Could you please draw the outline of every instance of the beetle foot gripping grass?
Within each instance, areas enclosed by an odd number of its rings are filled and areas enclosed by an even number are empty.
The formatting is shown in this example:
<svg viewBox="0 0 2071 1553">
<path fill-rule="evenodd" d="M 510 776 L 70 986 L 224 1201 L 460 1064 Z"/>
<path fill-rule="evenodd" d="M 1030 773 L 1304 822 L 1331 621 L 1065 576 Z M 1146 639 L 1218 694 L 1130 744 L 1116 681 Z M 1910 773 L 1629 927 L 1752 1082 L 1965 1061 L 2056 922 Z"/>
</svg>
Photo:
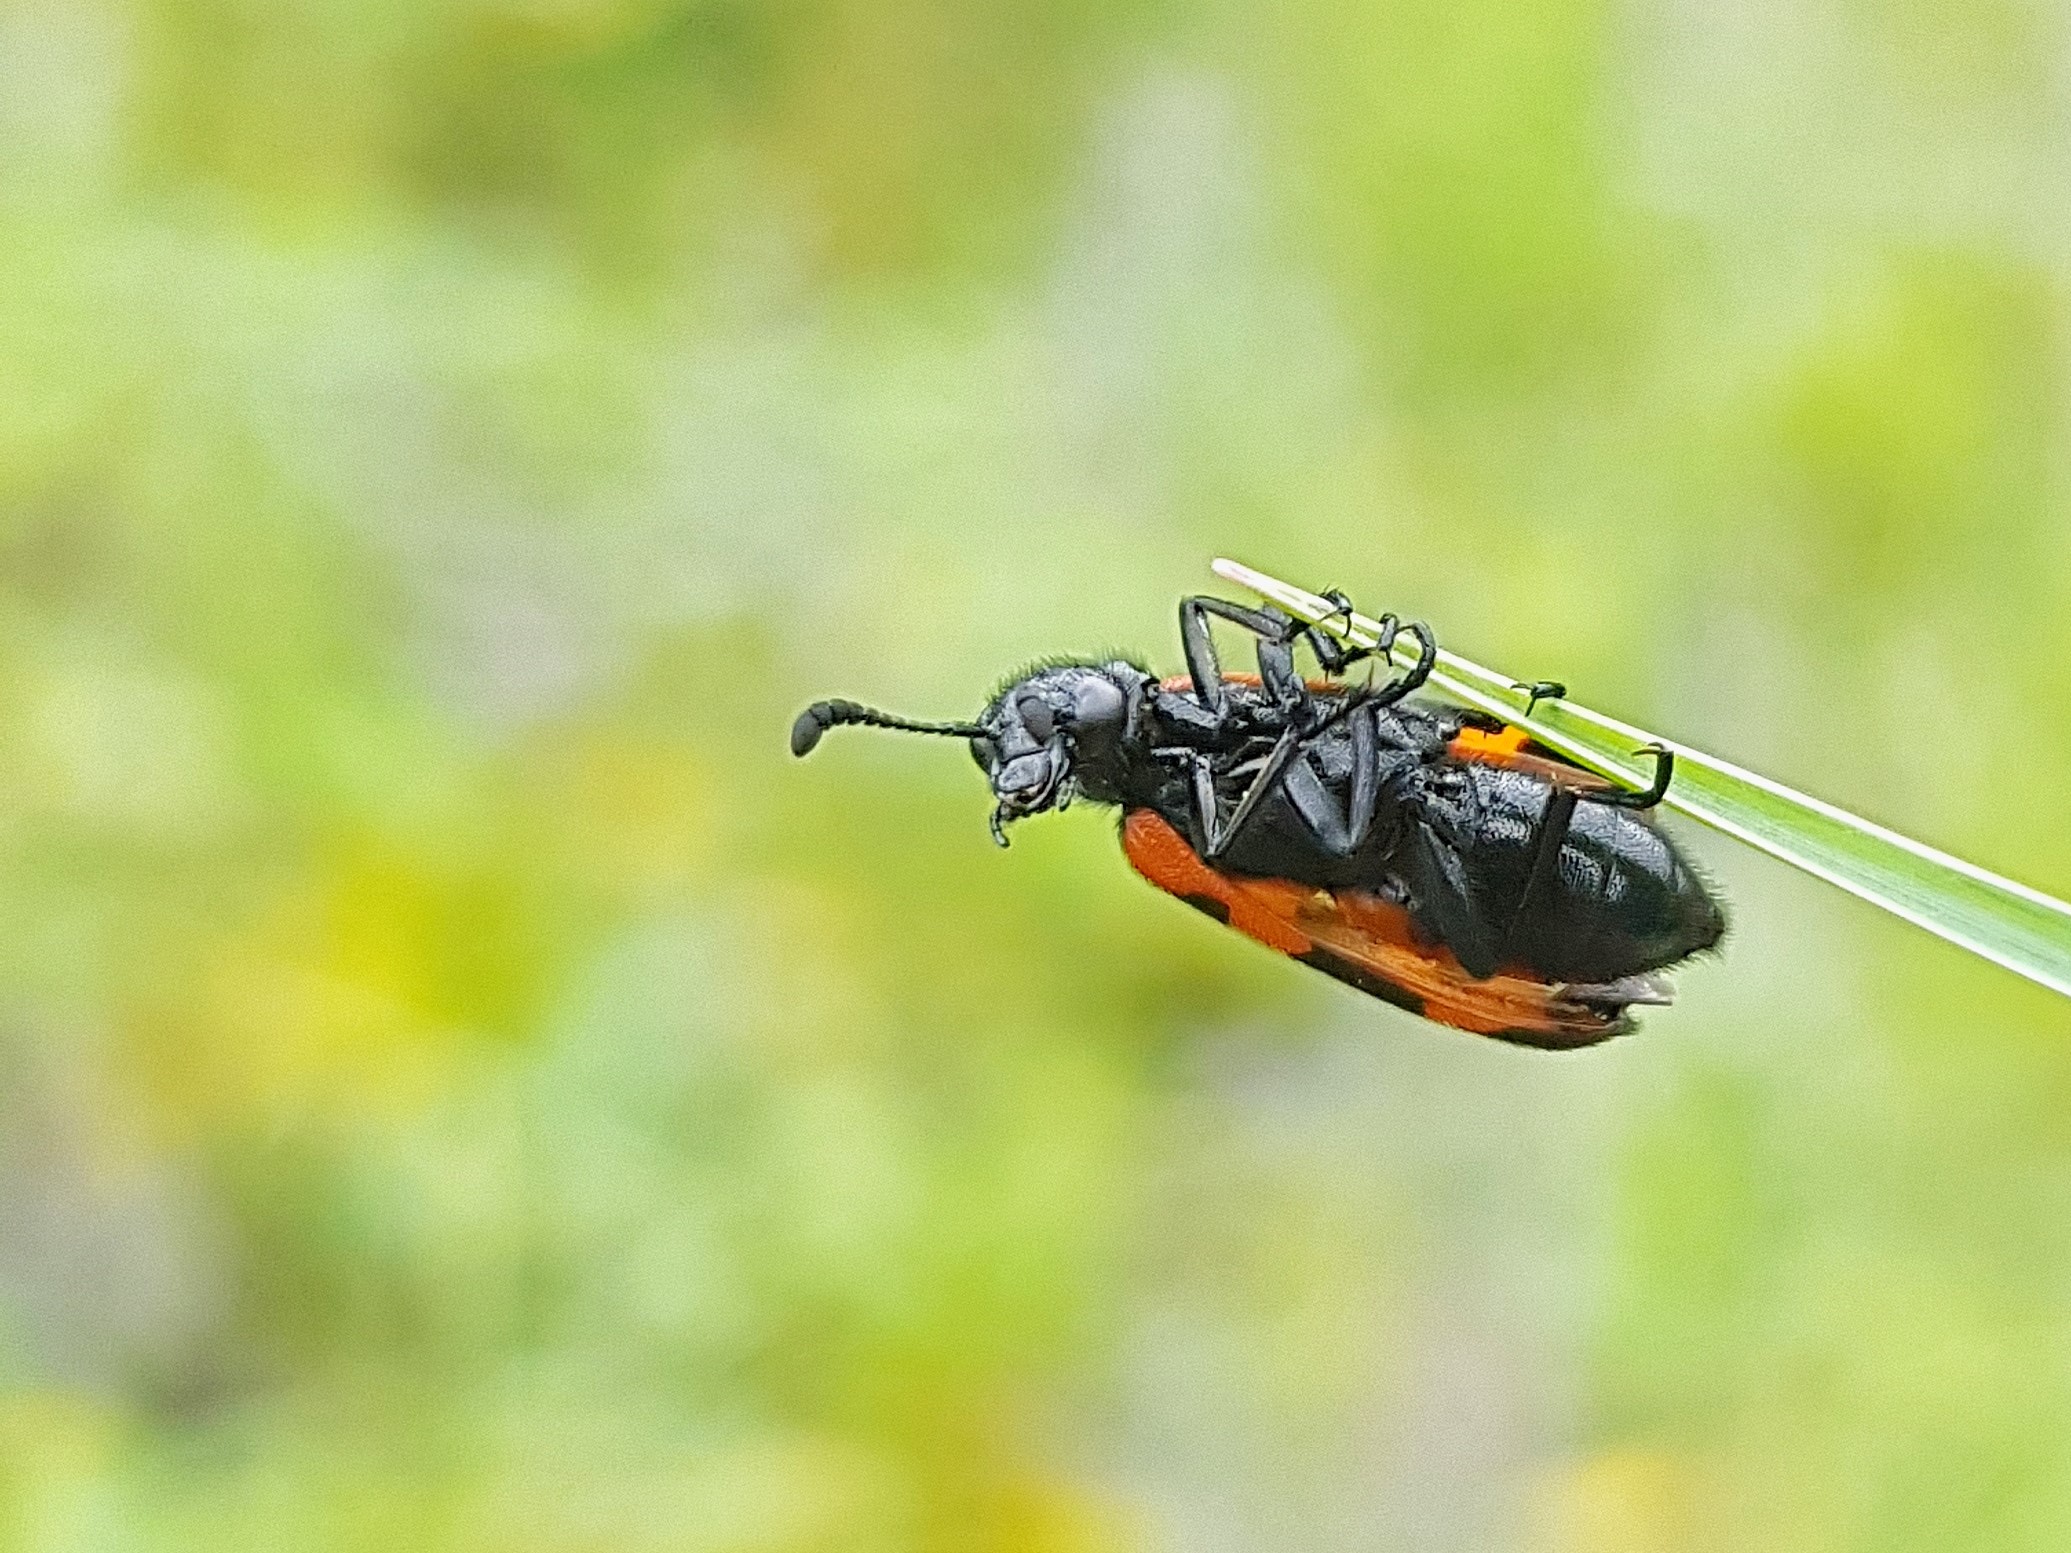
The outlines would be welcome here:
<svg viewBox="0 0 2071 1553">
<path fill-rule="evenodd" d="M 993 789 L 992 835 L 1004 846 L 1008 825 L 1080 798 L 1121 809 L 1124 853 L 1147 880 L 1238 931 L 1389 1003 L 1442 1024 L 1520 1044 L 1561 1049 L 1589 1045 L 1632 1028 L 1632 1007 L 1670 1001 L 1663 971 L 1718 944 L 1726 926 L 1721 904 L 1650 815 L 1673 781 L 1674 756 L 1654 747 L 1652 781 L 1640 791 L 1618 786 L 1575 764 L 1494 716 L 1420 697 L 1439 655 L 1428 627 L 1383 618 L 1375 646 L 1350 648 L 1281 611 L 1196 595 L 1179 606 L 1186 675 L 1163 680 L 1129 660 L 1049 662 L 1008 682 L 974 722 L 919 723 L 844 700 L 815 702 L 793 724 L 792 752 L 807 755 L 832 726 L 857 724 L 964 739 Z M 1255 636 L 1257 673 L 1224 673 L 1209 631 L 1217 617 Z M 1399 638 L 1415 646 L 1412 664 L 1378 684 L 1340 678 L 1362 660 L 1389 664 Z M 1295 667 L 1298 643 L 1314 653 L 1323 677 L 1306 680 Z"/>
</svg>

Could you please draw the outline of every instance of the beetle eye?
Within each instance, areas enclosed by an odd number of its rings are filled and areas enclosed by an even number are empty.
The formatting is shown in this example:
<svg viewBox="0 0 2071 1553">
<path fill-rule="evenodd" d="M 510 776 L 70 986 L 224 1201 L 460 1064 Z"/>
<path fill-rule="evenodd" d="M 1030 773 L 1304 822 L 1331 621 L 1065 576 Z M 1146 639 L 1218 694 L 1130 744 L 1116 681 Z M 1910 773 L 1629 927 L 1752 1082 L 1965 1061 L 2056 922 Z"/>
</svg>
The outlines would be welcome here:
<svg viewBox="0 0 2071 1553">
<path fill-rule="evenodd" d="M 1089 676 L 1076 687 L 1074 722 L 1082 733 L 1090 729 L 1118 730 L 1126 717 L 1127 706 L 1123 691 L 1110 680 L 1101 676 Z"/>
<path fill-rule="evenodd" d="M 1021 698 L 1016 704 L 1024 727 L 1038 743 L 1048 743 L 1055 733 L 1055 719 L 1051 708 L 1039 697 L 1031 695 Z"/>
</svg>

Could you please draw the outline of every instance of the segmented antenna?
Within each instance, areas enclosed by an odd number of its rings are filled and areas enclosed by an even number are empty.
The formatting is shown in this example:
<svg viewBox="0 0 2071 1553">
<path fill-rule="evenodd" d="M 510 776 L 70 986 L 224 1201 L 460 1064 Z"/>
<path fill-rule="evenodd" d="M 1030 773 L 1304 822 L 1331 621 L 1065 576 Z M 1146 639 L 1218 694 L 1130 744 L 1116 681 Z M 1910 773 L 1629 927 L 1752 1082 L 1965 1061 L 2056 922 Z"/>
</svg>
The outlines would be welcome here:
<svg viewBox="0 0 2071 1553">
<path fill-rule="evenodd" d="M 983 735 L 986 731 L 982 726 L 970 723 L 932 723 L 910 720 L 844 700 L 828 700 L 814 703 L 803 711 L 794 722 L 790 741 L 793 755 L 801 757 L 812 751 L 829 728 L 845 724 L 860 724 L 896 730 L 969 739 Z"/>
</svg>

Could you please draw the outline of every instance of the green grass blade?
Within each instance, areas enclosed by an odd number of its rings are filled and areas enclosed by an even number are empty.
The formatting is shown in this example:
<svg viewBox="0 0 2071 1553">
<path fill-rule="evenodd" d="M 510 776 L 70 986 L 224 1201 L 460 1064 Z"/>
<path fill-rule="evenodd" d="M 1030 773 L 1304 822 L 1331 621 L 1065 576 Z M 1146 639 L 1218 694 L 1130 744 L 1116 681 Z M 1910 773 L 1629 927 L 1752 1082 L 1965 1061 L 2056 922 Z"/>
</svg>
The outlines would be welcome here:
<svg viewBox="0 0 2071 1553">
<path fill-rule="evenodd" d="M 1677 768 L 1664 803 L 2036 982 L 2071 996 L 2071 906 L 1742 768 L 1568 701 L 1541 701 L 1529 717 L 1524 714 L 1525 694 L 1508 678 L 1442 649 L 1431 683 L 1450 696 L 1515 724 L 1546 745 L 1628 786 L 1645 787 L 1651 778 L 1652 760 L 1631 752 L 1652 742 L 1675 751 Z M 1352 645 L 1370 647 L 1379 640 L 1379 623 L 1360 615 L 1347 618 L 1318 596 L 1232 561 L 1217 560 L 1215 573 Z M 1415 644 L 1405 636 L 1394 653 L 1403 667 L 1415 662 Z"/>
</svg>

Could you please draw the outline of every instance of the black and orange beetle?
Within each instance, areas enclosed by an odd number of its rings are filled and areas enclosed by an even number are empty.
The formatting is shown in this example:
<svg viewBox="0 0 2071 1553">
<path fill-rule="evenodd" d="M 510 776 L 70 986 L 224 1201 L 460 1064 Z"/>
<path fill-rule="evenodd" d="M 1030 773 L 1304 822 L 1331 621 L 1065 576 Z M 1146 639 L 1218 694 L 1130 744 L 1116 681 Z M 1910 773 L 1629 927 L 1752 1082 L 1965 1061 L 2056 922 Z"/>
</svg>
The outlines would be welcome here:
<svg viewBox="0 0 2071 1553">
<path fill-rule="evenodd" d="M 1494 718 L 1417 697 L 1437 658 L 1429 628 L 1384 617 L 1382 642 L 1369 652 L 1349 651 L 1277 610 L 1190 596 L 1179 610 L 1188 675 L 1163 681 L 1132 661 L 1051 661 L 1014 678 L 972 723 L 919 723 L 838 699 L 808 706 L 791 729 L 793 754 L 808 754 L 830 727 L 854 723 L 965 739 L 994 791 L 993 836 L 1005 845 L 1005 824 L 1069 803 L 1074 796 L 1120 808 L 1126 856 L 1151 883 L 1264 944 L 1423 1018 L 1514 1043 L 1547 1048 L 1583 1047 L 1632 1029 L 1631 1006 L 1670 1001 L 1661 970 L 1718 945 L 1726 924 L 1721 904 L 1648 813 L 1672 781 L 1673 755 L 1654 748 L 1655 779 L 1645 792 L 1617 788 Z M 1258 637 L 1256 675 L 1222 673 L 1209 631 L 1210 616 L 1230 621 Z M 1386 658 L 1399 631 L 1415 639 L 1416 664 L 1378 687 L 1336 678 L 1362 657 Z M 1296 641 L 1307 640 L 1327 677 L 1306 682 L 1294 665 Z"/>
</svg>

